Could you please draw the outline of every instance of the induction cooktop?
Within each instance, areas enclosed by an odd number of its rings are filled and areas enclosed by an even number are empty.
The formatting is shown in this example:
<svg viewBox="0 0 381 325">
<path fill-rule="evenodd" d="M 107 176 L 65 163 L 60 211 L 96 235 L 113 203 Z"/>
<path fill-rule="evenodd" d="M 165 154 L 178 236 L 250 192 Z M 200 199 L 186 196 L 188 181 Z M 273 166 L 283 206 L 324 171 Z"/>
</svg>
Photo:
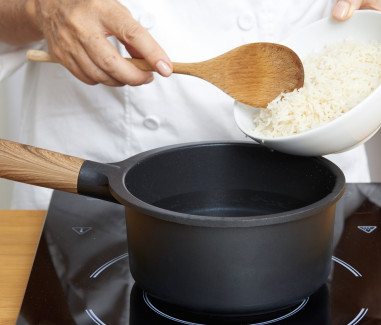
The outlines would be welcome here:
<svg viewBox="0 0 381 325">
<path fill-rule="evenodd" d="M 199 314 L 164 303 L 152 297 L 135 283 L 129 271 L 129 264 L 124 209 L 121 205 L 92 198 L 55 191 L 51 201 L 17 323 L 18 325 L 39 324 L 80 324 L 93 325 L 114 324 L 118 325 L 187 324 L 195 325 L 202 324 L 331 324 L 335 325 L 356 324 L 381 324 L 381 208 L 365 198 L 356 210 L 346 219 L 332 257 L 332 269 L 328 282 L 313 294 L 296 305 L 276 312 L 253 315 L 224 316 Z"/>
</svg>

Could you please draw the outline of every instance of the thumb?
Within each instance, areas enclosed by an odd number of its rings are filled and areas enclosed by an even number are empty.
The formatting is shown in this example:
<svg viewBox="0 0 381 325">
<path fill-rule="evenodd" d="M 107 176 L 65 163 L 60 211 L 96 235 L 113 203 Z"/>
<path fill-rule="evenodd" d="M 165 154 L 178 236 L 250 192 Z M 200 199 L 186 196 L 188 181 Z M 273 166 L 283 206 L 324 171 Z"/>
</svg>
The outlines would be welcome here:
<svg viewBox="0 0 381 325">
<path fill-rule="evenodd" d="M 336 0 L 332 8 L 332 10 L 331 14 L 333 18 L 339 21 L 343 21 L 346 20 L 352 16 L 353 12 L 361 7 L 363 0 Z"/>
</svg>

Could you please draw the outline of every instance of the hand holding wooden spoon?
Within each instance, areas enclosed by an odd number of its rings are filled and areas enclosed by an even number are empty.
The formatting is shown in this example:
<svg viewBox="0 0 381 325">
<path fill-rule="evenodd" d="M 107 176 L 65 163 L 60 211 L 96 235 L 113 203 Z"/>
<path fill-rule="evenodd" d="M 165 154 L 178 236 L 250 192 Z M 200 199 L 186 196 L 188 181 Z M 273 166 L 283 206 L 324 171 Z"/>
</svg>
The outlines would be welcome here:
<svg viewBox="0 0 381 325">
<path fill-rule="evenodd" d="M 253 43 L 241 46 L 219 56 L 209 60 L 195 63 L 173 63 L 173 73 L 184 74 L 195 76 L 205 80 L 213 84 L 238 101 L 251 106 L 264 108 L 270 102 L 283 92 L 289 92 L 295 89 L 303 86 L 304 78 L 304 71 L 302 63 L 297 54 L 287 47 L 273 43 Z M 51 62 L 57 62 L 47 52 L 31 50 L 27 55 L 28 59 L 32 61 Z M 129 61 L 142 70 L 147 71 L 155 71 L 144 59 L 128 59 Z"/>
</svg>

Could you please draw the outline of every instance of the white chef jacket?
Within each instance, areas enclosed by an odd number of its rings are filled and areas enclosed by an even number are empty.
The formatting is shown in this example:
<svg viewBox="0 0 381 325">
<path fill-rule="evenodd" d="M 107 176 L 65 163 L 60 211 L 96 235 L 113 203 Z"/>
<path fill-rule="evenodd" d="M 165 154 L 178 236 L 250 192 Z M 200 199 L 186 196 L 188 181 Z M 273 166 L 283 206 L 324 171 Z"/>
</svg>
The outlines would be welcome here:
<svg viewBox="0 0 381 325">
<path fill-rule="evenodd" d="M 134 87 L 128 86 L 117 88 L 101 85 L 89 86 L 74 78 L 69 71 L 59 64 L 29 62 L 26 71 L 20 125 L 20 142 L 100 162 L 115 162 L 146 150 L 172 144 L 209 140 L 247 140 L 234 122 L 233 111 L 234 100 L 214 86 L 200 79 L 191 76 L 175 75 L 165 79 L 157 74 L 151 84 Z M 128 7 L 132 14 L 155 38 L 174 62 L 194 62 L 211 58 L 230 50 L 242 44 L 261 41 L 279 42 L 295 30 L 303 27 L 330 14 L 332 0 L 237 0 L 233 1 L 203 0 L 127 0 L 122 2 Z M 345 171 L 347 182 L 370 182 L 369 172 L 364 146 L 355 149 L 343 154 L 328 156 Z M 17 183 L 14 187 L 12 208 L 46 209 L 52 190 Z M 5 78 L 21 65 L 26 63 L 25 54 L 28 48 L 46 49 L 46 42 L 42 41 L 20 47 L 10 46 L 0 42 L 0 80 Z M 129 55 L 117 41 L 112 40 L 123 56 Z"/>
</svg>

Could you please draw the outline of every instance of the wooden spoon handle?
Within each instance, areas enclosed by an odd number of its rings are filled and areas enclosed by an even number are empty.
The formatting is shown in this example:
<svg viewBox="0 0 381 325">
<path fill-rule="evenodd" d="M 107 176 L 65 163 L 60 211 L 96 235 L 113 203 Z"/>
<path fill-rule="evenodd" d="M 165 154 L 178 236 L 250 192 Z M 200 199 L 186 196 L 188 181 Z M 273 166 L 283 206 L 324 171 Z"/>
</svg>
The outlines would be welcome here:
<svg viewBox="0 0 381 325">
<path fill-rule="evenodd" d="M 198 66 L 202 64 L 203 63 L 184 63 L 172 62 L 173 68 L 173 72 L 179 74 L 185 74 L 189 75 L 198 76 Z M 148 63 L 148 62 L 143 59 L 128 58 L 124 58 L 128 61 L 134 64 L 135 66 L 144 71 L 155 71 Z"/>
<path fill-rule="evenodd" d="M 30 61 L 41 62 L 45 62 L 58 63 L 58 61 L 54 58 L 47 52 L 38 50 L 29 50 L 27 53 L 27 59 Z M 179 63 L 173 62 L 173 72 L 181 74 L 193 75 L 197 76 L 197 67 L 195 66 L 200 63 Z M 126 58 L 126 60 L 134 64 L 135 66 L 144 71 L 155 71 L 144 59 Z"/>
<path fill-rule="evenodd" d="M 0 177 L 11 180 L 25 183 L 73 193 L 77 193 L 77 185 L 79 172 L 85 160 L 51 151 L 0 139 Z"/>
</svg>

